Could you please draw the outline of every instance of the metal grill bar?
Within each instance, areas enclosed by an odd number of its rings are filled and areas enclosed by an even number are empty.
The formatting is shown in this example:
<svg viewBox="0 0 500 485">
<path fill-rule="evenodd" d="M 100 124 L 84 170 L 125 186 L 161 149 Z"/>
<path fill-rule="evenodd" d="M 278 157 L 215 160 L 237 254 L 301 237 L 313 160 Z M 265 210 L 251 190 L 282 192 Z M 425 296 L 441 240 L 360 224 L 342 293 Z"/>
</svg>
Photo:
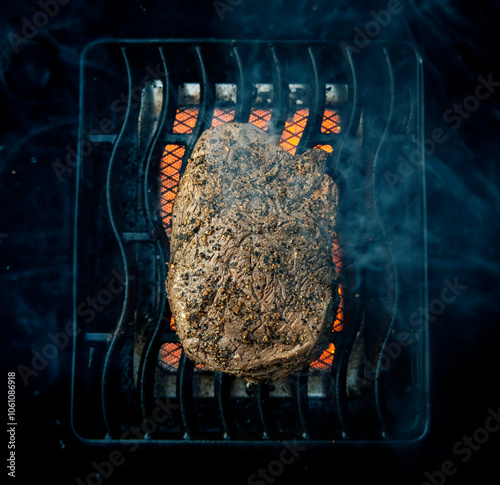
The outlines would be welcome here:
<svg viewBox="0 0 500 485">
<path fill-rule="evenodd" d="M 215 396 L 222 425 L 224 439 L 233 439 L 234 435 L 234 420 L 231 409 L 231 381 L 230 376 L 217 371 L 214 375 Z"/>
<path fill-rule="evenodd" d="M 199 111 L 195 127 L 192 134 L 186 143 L 186 149 L 180 172 L 181 178 L 187 165 L 187 162 L 196 142 L 203 132 L 210 127 L 212 116 L 208 116 L 211 109 L 213 114 L 214 87 L 210 82 L 208 78 L 207 72 L 203 58 L 201 47 L 198 44 L 195 48 L 197 64 L 200 76 L 201 91 Z"/>
<path fill-rule="evenodd" d="M 232 49 L 233 58 L 236 69 L 237 101 L 235 113 L 235 121 L 240 122 L 248 122 L 250 116 L 252 99 L 251 92 L 251 86 L 249 80 L 250 76 L 245 73 L 240 53 L 240 49 L 235 45 Z"/>
<path fill-rule="evenodd" d="M 353 317 L 344 324 L 345 335 L 343 345 L 337 350 L 338 356 L 334 361 L 331 371 L 336 385 L 334 395 L 335 399 L 336 421 L 335 427 L 340 431 L 342 438 L 347 439 L 351 437 L 347 399 L 347 373 L 349 360 L 356 335 L 360 328 L 364 313 L 360 307 L 364 301 L 363 286 L 357 288 L 358 296 L 354 301 L 350 301 L 350 290 L 347 286 L 345 306 L 354 305 Z M 346 70 L 348 77 L 348 83 L 352 92 L 352 103 L 348 116 L 344 113 L 343 128 L 336 149 L 340 163 L 353 164 L 352 160 L 344 156 L 344 150 L 349 140 L 355 140 L 360 123 L 361 115 L 360 98 L 358 94 L 358 88 L 357 69 L 350 50 L 342 50 L 340 58 L 346 63 Z M 339 190 L 342 191 L 342 178 L 337 178 L 334 172 L 334 178 L 340 181 Z M 349 268 L 352 262 L 347 260 L 345 265 Z M 340 231 L 340 239 L 343 239 L 342 231 Z"/>
<path fill-rule="evenodd" d="M 320 75 L 316 61 L 313 48 L 312 47 L 308 47 L 307 51 L 310 64 L 311 75 L 309 76 L 311 87 L 311 101 L 307 123 L 297 149 L 298 154 L 302 153 L 316 143 L 313 139 L 313 134 L 320 132 L 320 128 L 323 116 L 325 103 L 325 90 L 320 87 L 325 85 L 324 80 L 320 78 Z"/>
<path fill-rule="evenodd" d="M 301 429 L 301 437 L 304 439 L 310 439 L 309 427 L 308 423 L 307 416 L 309 409 L 308 386 L 308 376 L 300 373 L 295 376 L 294 382 L 297 411 Z"/>
<path fill-rule="evenodd" d="M 269 386 L 266 384 L 260 384 L 253 387 L 254 401 L 258 410 L 258 414 L 260 419 L 262 430 L 262 438 L 266 440 L 271 439 L 274 433 L 274 429 L 270 415 L 269 402 L 270 399 L 269 394 Z"/>
<path fill-rule="evenodd" d="M 124 339 L 124 327 L 130 312 L 129 301 L 129 294 L 131 290 L 131 285 L 126 285 L 124 294 L 121 314 L 108 347 L 102 373 L 102 383 L 101 387 L 102 397 L 102 411 L 104 421 L 108 435 L 112 436 L 119 425 L 112 423 L 113 412 L 110 403 L 110 381 L 114 376 L 111 375 L 111 369 L 112 363 L 119 351 Z M 115 237 L 118 243 L 124 266 L 125 279 L 130 281 L 129 256 L 129 252 L 124 244 L 122 236 L 122 229 L 116 219 L 116 201 L 112 194 L 113 180 L 113 176 L 118 170 L 116 167 L 122 155 L 122 144 L 126 142 L 125 137 L 126 132 L 131 128 L 131 123 L 135 124 L 132 118 L 130 109 L 127 109 L 124 121 L 116 143 L 112 153 L 108 168 L 106 183 L 106 195 L 108 214 L 109 220 Z M 126 67 L 129 87 L 129 107 L 132 103 L 132 91 L 133 83 L 130 63 L 127 54 L 126 47 L 121 49 Z"/>
<path fill-rule="evenodd" d="M 284 128 L 287 117 L 288 105 L 288 92 L 284 87 L 285 83 L 281 66 L 276 50 L 275 46 L 270 46 L 269 49 L 274 88 L 274 99 L 271 117 L 270 121 L 275 133 L 282 133 Z"/>
<path fill-rule="evenodd" d="M 144 198 L 143 205 L 145 212 L 145 217 L 149 233 L 157 235 L 154 241 L 156 258 L 157 278 L 164 282 L 167 276 L 166 265 L 169 258 L 169 245 L 162 224 L 162 219 L 157 208 L 161 189 L 157 181 L 163 148 L 163 133 L 165 129 L 168 109 L 167 109 L 170 99 L 170 89 L 168 69 L 162 47 L 158 49 L 164 74 L 162 78 L 163 86 L 163 98 L 160 123 L 146 152 L 147 156 L 144 171 L 142 194 Z M 164 314 L 166 306 L 166 299 L 159 294 L 155 298 L 156 303 L 152 319 L 152 330 L 141 359 L 138 375 L 138 387 L 140 395 L 142 417 L 144 421 L 152 416 L 154 405 L 154 387 L 156 363 L 161 344 L 160 340 Z"/>
<path fill-rule="evenodd" d="M 398 292 L 396 287 L 391 295 L 387 297 L 392 301 L 392 307 L 389 311 L 390 319 L 386 326 L 385 334 L 380 352 L 378 358 L 374 390 L 377 415 L 381 431 L 381 438 L 390 437 L 390 433 L 386 417 L 386 410 L 383 397 L 384 391 L 380 384 L 383 378 L 381 370 L 385 368 L 382 363 L 382 359 L 385 353 L 385 349 L 389 341 L 391 330 L 393 329 L 396 312 L 396 308 L 398 304 L 397 298 Z M 384 146 L 387 142 L 389 127 L 393 122 L 394 110 L 394 94 L 395 90 L 394 79 L 394 75 L 389 55 L 386 49 L 382 49 L 382 56 L 381 63 L 387 75 L 387 82 L 383 84 L 387 87 L 387 95 L 385 99 L 387 110 L 386 120 L 383 132 L 378 141 L 378 144 L 373 161 L 372 184 L 376 183 L 373 179 L 377 170 L 377 164 Z M 384 232 L 383 225 L 384 224 L 380 224 L 382 234 L 381 236 L 384 240 L 384 244 L 389 254 L 388 258 L 395 286 L 398 280 L 397 268 L 394 263 L 394 259 L 391 253 L 390 242 Z M 377 194 L 373 192 L 374 203 L 373 207 L 379 221 L 382 222 L 377 205 Z"/>
<path fill-rule="evenodd" d="M 178 373 L 178 394 L 181 414 L 184 431 L 184 439 L 191 439 L 195 438 L 196 432 L 195 424 L 196 422 L 196 417 L 194 412 L 193 393 L 193 383 L 194 363 L 186 357 L 185 353 L 182 352 L 179 364 Z"/>
</svg>

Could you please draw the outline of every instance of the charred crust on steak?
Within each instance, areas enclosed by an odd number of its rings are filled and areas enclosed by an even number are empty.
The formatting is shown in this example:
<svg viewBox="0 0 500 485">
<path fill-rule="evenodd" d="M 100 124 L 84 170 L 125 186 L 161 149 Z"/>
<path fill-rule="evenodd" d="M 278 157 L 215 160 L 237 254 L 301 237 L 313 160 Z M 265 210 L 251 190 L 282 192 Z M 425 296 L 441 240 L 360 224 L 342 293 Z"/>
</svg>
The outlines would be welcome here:
<svg viewBox="0 0 500 485">
<path fill-rule="evenodd" d="M 267 133 L 249 124 L 229 123 L 203 132 L 195 147 L 179 186 L 173 210 L 169 274 L 166 282 L 167 294 L 181 344 L 187 356 L 210 370 L 228 372 L 254 382 L 274 380 L 301 369 L 318 357 L 328 344 L 338 303 L 337 282 L 332 254 L 338 199 L 337 186 L 325 172 L 326 154 L 319 150 L 309 150 L 298 156 L 287 154 Z"/>
</svg>

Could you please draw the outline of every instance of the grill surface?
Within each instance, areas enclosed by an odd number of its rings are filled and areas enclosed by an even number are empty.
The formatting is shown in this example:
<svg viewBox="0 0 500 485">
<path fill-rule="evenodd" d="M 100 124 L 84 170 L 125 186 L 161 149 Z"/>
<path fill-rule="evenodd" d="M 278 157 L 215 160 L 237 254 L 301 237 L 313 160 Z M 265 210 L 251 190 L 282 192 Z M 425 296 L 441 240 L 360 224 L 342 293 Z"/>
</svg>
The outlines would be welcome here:
<svg viewBox="0 0 500 485">
<path fill-rule="evenodd" d="M 421 77 L 419 58 L 409 44 L 374 43 L 355 53 L 337 43 L 198 41 L 163 42 L 117 41 L 90 45 L 82 56 L 80 150 L 75 238 L 75 328 L 72 413 L 75 432 L 89 443 L 126 445 L 136 440 L 145 445 L 228 443 L 260 444 L 300 438 L 312 445 L 413 440 L 424 434 L 427 424 L 427 349 L 425 317 L 415 320 L 414 315 L 426 315 L 423 161 L 420 154 L 404 164 L 422 138 Z M 341 274 L 342 304 L 332 337 L 332 346 L 313 365 L 285 380 L 270 385 L 251 385 L 227 375 L 209 372 L 187 360 L 180 348 L 164 291 L 167 269 L 172 203 L 186 163 L 200 134 L 206 129 L 228 121 L 250 122 L 274 134 L 286 151 L 300 153 L 313 146 L 331 153 L 328 170 L 340 188 L 342 220 L 333 254 Z M 160 409 L 169 419 L 158 419 Z M 131 429 L 143 430 L 133 435 Z"/>
</svg>

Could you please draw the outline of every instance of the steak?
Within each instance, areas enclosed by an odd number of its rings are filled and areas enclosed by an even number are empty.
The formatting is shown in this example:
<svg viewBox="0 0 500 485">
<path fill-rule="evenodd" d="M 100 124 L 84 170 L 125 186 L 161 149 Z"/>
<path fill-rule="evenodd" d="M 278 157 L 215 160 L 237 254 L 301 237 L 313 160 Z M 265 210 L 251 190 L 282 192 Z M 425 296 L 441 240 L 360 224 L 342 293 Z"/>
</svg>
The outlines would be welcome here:
<svg viewBox="0 0 500 485">
<path fill-rule="evenodd" d="M 197 142 L 179 186 L 173 209 L 169 272 L 166 284 L 168 298 L 180 341 L 187 356 L 209 370 L 227 372 L 254 382 L 263 382 L 278 379 L 303 368 L 318 357 L 328 344 L 338 304 L 338 287 L 332 253 L 338 198 L 337 186 L 325 172 L 326 152 L 311 149 L 298 156 L 288 154 L 265 132 L 251 124 L 229 123 L 205 131 Z"/>
</svg>

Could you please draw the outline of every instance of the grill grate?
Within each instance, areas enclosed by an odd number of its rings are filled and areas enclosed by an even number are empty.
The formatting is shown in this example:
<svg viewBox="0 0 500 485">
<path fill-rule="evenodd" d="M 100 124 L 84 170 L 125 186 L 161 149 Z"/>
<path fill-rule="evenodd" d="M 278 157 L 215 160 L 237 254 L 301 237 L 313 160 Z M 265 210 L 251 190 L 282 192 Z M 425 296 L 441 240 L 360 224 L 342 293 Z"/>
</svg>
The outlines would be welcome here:
<svg viewBox="0 0 500 485">
<path fill-rule="evenodd" d="M 161 446 L 184 443 L 274 443 L 296 438 L 307 440 L 312 445 L 417 439 L 425 430 L 427 419 L 427 349 L 425 329 L 410 327 L 408 316 L 426 304 L 422 165 L 418 166 L 394 189 L 386 175 L 397 173 L 399 159 L 406 156 L 422 136 L 420 64 L 412 48 L 406 44 L 374 43 L 355 55 L 337 43 L 261 42 L 123 42 L 96 43 L 87 49 L 82 59 L 81 147 L 86 135 L 93 149 L 79 158 L 75 266 L 75 340 L 72 412 L 75 431 L 89 443 L 130 443 L 129 428 L 151 424 L 140 443 Z M 207 128 L 232 121 L 249 122 L 275 135 L 284 149 L 299 154 L 312 146 L 330 152 L 329 170 L 340 187 L 342 223 L 332 252 L 341 280 L 341 301 L 330 346 L 310 367 L 284 380 L 266 385 L 248 385 L 241 379 L 208 371 L 184 357 L 164 292 L 173 201 L 186 163 L 200 134 Z M 102 119 L 110 120 L 114 130 L 99 133 Z M 168 419 L 155 422 L 159 407 L 168 410 Z"/>
<path fill-rule="evenodd" d="M 175 120 L 173 128 L 173 133 L 192 134 L 195 127 L 197 119 L 199 113 L 198 109 L 194 108 L 190 108 L 182 107 L 184 108 L 179 108 L 176 114 Z"/>
<path fill-rule="evenodd" d="M 171 220 L 173 204 L 180 179 L 180 171 L 185 150 L 184 146 L 176 144 L 168 144 L 165 147 L 161 162 L 159 177 L 160 177 L 160 205 L 162 218 L 166 232 L 171 230 Z"/>
<path fill-rule="evenodd" d="M 304 132 L 309 115 L 309 109 L 302 109 L 295 112 L 292 119 L 286 122 L 280 143 L 283 149 L 293 155 L 295 155 L 297 147 Z"/>
</svg>

